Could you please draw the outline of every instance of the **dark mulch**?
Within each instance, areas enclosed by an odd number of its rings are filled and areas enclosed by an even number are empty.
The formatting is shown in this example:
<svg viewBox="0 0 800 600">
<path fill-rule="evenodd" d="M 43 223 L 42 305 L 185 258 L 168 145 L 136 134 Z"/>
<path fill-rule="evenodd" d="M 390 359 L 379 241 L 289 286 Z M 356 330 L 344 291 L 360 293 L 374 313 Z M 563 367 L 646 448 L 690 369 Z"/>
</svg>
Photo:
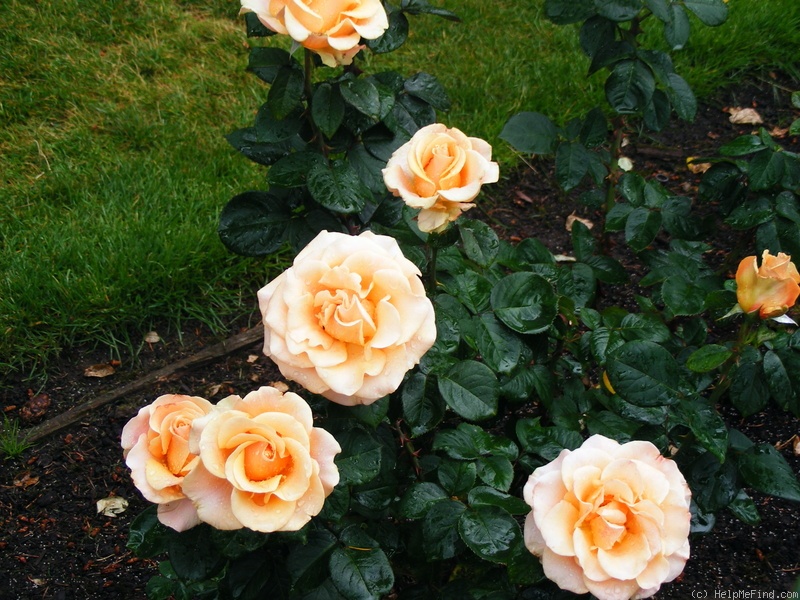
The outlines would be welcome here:
<svg viewBox="0 0 800 600">
<path fill-rule="evenodd" d="M 144 599 L 146 581 L 158 571 L 154 562 L 133 557 L 125 547 L 129 522 L 147 506 L 131 482 L 121 456 L 119 438 L 122 427 L 141 407 L 163 393 L 186 393 L 218 400 L 231 393 L 243 394 L 280 377 L 257 345 L 203 366 L 176 374 L 108 406 L 99 409 L 45 439 L 16 459 L 3 461 L 0 480 L 0 599 Z M 712 534 L 693 538 L 692 557 L 679 581 L 665 587 L 657 598 L 734 597 L 733 593 L 791 590 L 800 576 L 800 505 L 752 493 L 763 518 L 759 527 L 744 526 L 728 513 L 721 513 Z M 733 126 L 724 107 L 745 106 L 754 108 L 763 116 L 765 128 L 784 127 L 799 114 L 789 108 L 788 94 L 800 85 L 781 76 L 758 79 L 725 91 L 701 107 L 694 124 L 679 123 L 651 139 L 625 149 L 637 170 L 647 177 L 656 177 L 676 192 L 693 198 L 700 177 L 686 169 L 686 157 L 711 155 L 720 144 L 752 130 L 753 126 Z M 49 370 L 44 382 L 6 381 L 0 390 L 0 400 L 8 417 L 20 417 L 31 395 L 46 394 L 50 401 L 39 420 L 50 418 L 98 394 L 172 362 L 219 340 L 201 327 L 176 333 L 161 332 L 166 341 L 144 345 L 136 361 L 126 356 L 114 375 L 101 379 L 84 377 L 85 367 L 109 361 L 106 352 L 76 348 Z M 537 237 L 555 253 L 570 254 L 571 247 L 564 220 L 572 213 L 600 224 L 602 215 L 556 193 L 545 163 L 534 163 L 531 169 L 521 169 L 490 189 L 477 215 L 493 223 L 507 240 Z M 728 416 L 731 425 L 741 428 L 754 441 L 781 445 L 800 432 L 800 420 L 770 409 L 741 423 L 732 411 Z M 96 502 L 112 496 L 128 500 L 127 511 L 113 518 L 97 514 Z M 735 237 L 722 229 L 712 241 L 721 258 L 730 251 Z M 800 459 L 789 444 L 780 447 L 795 472 L 800 472 Z M 630 298 L 605 297 L 607 304 L 630 304 Z M 800 152 L 798 140 L 782 139 L 781 143 Z M 743 256 L 757 251 L 744 240 Z"/>
</svg>

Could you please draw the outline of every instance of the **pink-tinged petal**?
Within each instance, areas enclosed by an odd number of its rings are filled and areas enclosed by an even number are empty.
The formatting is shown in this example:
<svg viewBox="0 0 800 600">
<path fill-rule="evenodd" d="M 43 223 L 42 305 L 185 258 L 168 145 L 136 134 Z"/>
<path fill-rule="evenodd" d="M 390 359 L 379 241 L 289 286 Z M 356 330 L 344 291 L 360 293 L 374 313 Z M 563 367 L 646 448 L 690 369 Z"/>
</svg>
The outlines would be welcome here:
<svg viewBox="0 0 800 600">
<path fill-rule="evenodd" d="M 524 525 L 524 542 L 527 549 L 533 554 L 537 556 L 541 556 L 546 547 L 545 543 L 540 530 L 537 526 L 532 511 L 526 517 Z"/>
<path fill-rule="evenodd" d="M 155 503 L 163 503 L 181 499 L 184 495 L 176 485 L 182 484 L 183 478 L 173 476 L 165 467 L 158 468 L 159 463 L 153 459 L 147 449 L 145 435 L 130 449 L 126 458 L 126 464 L 131 470 L 131 477 L 134 484 L 146 499 Z M 150 475 L 154 476 L 151 483 Z"/>
<path fill-rule="evenodd" d="M 610 577 L 621 580 L 635 578 L 644 570 L 652 557 L 652 553 L 646 535 L 629 531 L 627 536 L 611 549 L 598 549 L 598 559 L 602 568 Z"/>
<path fill-rule="evenodd" d="M 121 436 L 121 445 L 124 451 L 123 456 L 126 457 L 131 448 L 136 444 L 140 437 L 148 432 L 149 428 L 148 424 L 149 418 L 149 406 L 141 408 L 136 416 L 129 420 L 123 428 Z"/>
<path fill-rule="evenodd" d="M 239 529 L 243 526 L 233 513 L 231 507 L 231 497 L 233 490 L 232 486 L 226 479 L 215 477 L 200 463 L 193 471 L 184 478 L 182 487 L 184 492 L 192 501 L 196 509 L 199 518 L 213 527 L 222 530 L 232 530 Z"/>
<path fill-rule="evenodd" d="M 159 504 L 157 511 L 158 520 L 163 524 L 179 532 L 187 530 L 202 522 L 199 517 L 197 511 L 192 502 L 188 497 L 168 503 Z"/>
<path fill-rule="evenodd" d="M 587 578 L 584 581 L 588 590 L 593 596 L 599 600 L 630 600 L 638 591 L 639 587 L 635 580 L 621 580 L 611 579 L 599 582 L 592 581 Z"/>
<path fill-rule="evenodd" d="M 543 519 L 537 521 L 546 545 L 554 552 L 563 556 L 575 556 L 575 551 L 572 539 L 579 513 L 574 505 L 566 501 L 562 500 L 544 515 Z"/>
<path fill-rule="evenodd" d="M 277 412 L 289 415 L 301 424 L 309 432 L 313 426 L 313 415 L 310 407 L 304 399 L 292 392 L 283 392 L 271 386 L 262 386 L 257 390 L 251 391 L 233 407 L 254 417 L 266 412 Z"/>
<path fill-rule="evenodd" d="M 525 486 L 525 500 L 532 507 L 537 524 L 541 527 L 547 514 L 558 504 L 563 501 L 568 492 L 567 488 L 563 485 L 561 474 L 557 471 L 540 475 L 531 490 L 530 498 L 528 492 L 528 485 Z"/>
<path fill-rule="evenodd" d="M 253 494 L 234 490 L 231 496 L 231 509 L 237 520 L 247 527 L 256 531 L 269 533 L 282 530 L 285 525 L 292 519 L 296 509 L 296 501 L 286 501 L 272 495 Z"/>
<path fill-rule="evenodd" d="M 558 555 L 545 547 L 541 560 L 544 573 L 546 577 L 555 583 L 562 589 L 578 594 L 583 594 L 589 591 L 582 570 L 576 561 L 574 557 L 566 557 Z"/>
<path fill-rule="evenodd" d="M 330 494 L 334 487 L 338 484 L 340 477 L 338 470 L 334 462 L 335 456 L 342 451 L 341 447 L 336 439 L 327 431 L 321 428 L 314 427 L 311 432 L 310 439 L 311 456 L 318 463 L 319 469 L 319 478 L 326 495 Z"/>
</svg>

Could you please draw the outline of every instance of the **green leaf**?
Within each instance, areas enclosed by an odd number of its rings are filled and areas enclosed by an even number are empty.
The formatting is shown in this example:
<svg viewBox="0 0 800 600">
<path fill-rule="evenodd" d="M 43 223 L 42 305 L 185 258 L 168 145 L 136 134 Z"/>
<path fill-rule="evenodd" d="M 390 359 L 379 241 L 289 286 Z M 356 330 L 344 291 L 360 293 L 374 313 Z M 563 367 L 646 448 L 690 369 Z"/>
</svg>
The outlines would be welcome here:
<svg viewBox="0 0 800 600">
<path fill-rule="evenodd" d="M 649 246 L 653 241 L 660 230 L 662 218 L 660 212 L 651 210 L 645 207 L 639 207 L 632 210 L 627 219 L 625 227 L 625 239 L 629 246 L 636 252 L 640 252 Z"/>
<path fill-rule="evenodd" d="M 499 136 L 519 152 L 530 154 L 553 154 L 558 135 L 557 128 L 549 118 L 542 114 L 535 112 L 522 112 L 512 116 L 505 124 Z"/>
<path fill-rule="evenodd" d="M 260 21 L 255 13 L 249 12 L 244 15 L 246 26 L 246 33 L 247 37 L 267 37 L 275 35 L 276 32 L 268 28 Z"/>
<path fill-rule="evenodd" d="M 583 262 L 589 266 L 597 279 L 604 283 L 613 284 L 619 284 L 626 283 L 629 278 L 628 271 L 615 259 L 611 257 L 602 255 L 596 255 L 586 258 Z"/>
<path fill-rule="evenodd" d="M 507 458 L 500 456 L 485 456 L 479 458 L 476 463 L 477 475 L 482 481 L 488 485 L 501 491 L 508 491 L 512 483 L 514 474 L 512 462 Z"/>
<path fill-rule="evenodd" d="M 557 297 L 550 283 L 541 276 L 530 273 L 521 272 L 509 275 L 500 280 L 494 287 L 491 294 L 491 305 L 499 319 L 514 331 L 526 334 L 535 334 L 545 331 L 556 317 L 558 309 Z"/>
<path fill-rule="evenodd" d="M 558 145 L 556 153 L 555 171 L 558 182 L 564 191 L 568 191 L 578 186 L 588 171 L 590 158 L 587 149 L 579 142 L 563 142 Z"/>
<path fill-rule="evenodd" d="M 458 523 L 458 530 L 462 539 L 471 550 L 482 559 L 498 563 L 504 563 L 508 561 L 512 548 L 522 540 L 522 534 L 520 528 L 514 518 L 501 508 L 496 506 L 476 506 L 468 509 L 461 514 Z"/>
<path fill-rule="evenodd" d="M 454 12 L 441 8 L 430 5 L 426 0 L 402 0 L 400 9 L 409 14 L 417 15 L 422 14 L 431 14 L 451 21 L 460 22 L 461 20 Z"/>
<path fill-rule="evenodd" d="M 766 190 L 778 184 L 783 176 L 785 168 L 785 160 L 782 152 L 774 152 L 770 151 L 756 154 L 751 160 L 748 167 L 748 175 L 750 187 L 754 191 Z"/>
<path fill-rule="evenodd" d="M 700 348 L 692 353 L 687 360 L 686 365 L 693 372 L 703 373 L 711 371 L 720 366 L 732 356 L 733 352 L 723 346 L 716 344 L 710 344 Z"/>
<path fill-rule="evenodd" d="M 582 308 L 591 304 L 594 299 L 597 285 L 595 276 L 593 271 L 588 265 L 581 263 L 574 263 L 571 268 L 564 268 L 559 270 L 558 287 L 559 294 L 570 298 L 574 303 L 576 307 Z"/>
<path fill-rule="evenodd" d="M 399 514 L 402 518 L 413 519 L 421 519 L 435 503 L 448 498 L 447 492 L 434 482 L 418 482 L 410 486 L 401 499 L 398 506 Z"/>
<path fill-rule="evenodd" d="M 471 360 L 466 360 L 456 364 L 438 379 L 438 388 L 447 405 L 463 418 L 475 421 L 486 419 L 495 415 L 497 411 L 499 391 L 499 385 L 495 376 L 491 369 L 485 365 Z"/>
<path fill-rule="evenodd" d="M 293 216 L 281 200 L 272 194 L 254 191 L 240 194 L 231 199 L 220 214 L 218 233 L 222 242 L 229 250 L 244 256 L 265 256 L 276 251 L 282 246 L 287 225 Z"/>
<path fill-rule="evenodd" d="M 470 269 L 446 279 L 442 276 L 441 280 L 445 289 L 460 300 L 471 312 L 476 313 L 481 312 L 487 308 L 489 304 L 492 285 L 490 281 L 474 270 Z"/>
<path fill-rule="evenodd" d="M 598 107 L 594 107 L 588 113 L 584 122 L 581 127 L 580 140 L 587 148 L 592 148 L 603 144 L 608 138 L 608 122 L 602 110 Z"/>
<path fill-rule="evenodd" d="M 140 558 L 153 558 L 167 551 L 167 542 L 171 530 L 159 522 L 157 515 L 157 506 L 151 505 L 138 515 L 131 523 L 126 547 Z"/>
<path fill-rule="evenodd" d="M 295 544 L 291 545 L 286 561 L 286 566 L 293 583 L 302 582 L 307 585 L 309 578 L 315 581 L 327 578 L 327 568 L 330 554 L 337 545 L 337 541 L 333 534 L 324 529 L 310 531 L 305 544 Z"/>
<path fill-rule="evenodd" d="M 245 554 L 253 551 L 263 546 L 268 541 L 268 537 L 262 533 L 245 528 L 242 529 L 229 531 L 215 529 L 211 531 L 210 537 L 214 545 L 225 558 L 231 559 L 235 559 Z"/>
<path fill-rule="evenodd" d="M 723 0 L 684 0 L 683 4 L 692 12 L 695 14 L 702 23 L 708 26 L 717 26 L 722 24 L 726 21 L 728 12 L 727 6 Z"/>
<path fill-rule="evenodd" d="M 595 0 L 595 4 L 598 14 L 616 22 L 622 22 L 631 20 L 635 18 L 643 8 L 641 0 Z"/>
<path fill-rule="evenodd" d="M 495 259 L 499 251 L 499 238 L 493 229 L 488 225 L 480 221 L 470 220 L 465 220 L 459 222 L 459 232 L 466 256 L 481 266 L 489 266 Z"/>
<path fill-rule="evenodd" d="M 760 492 L 794 501 L 800 501 L 800 484 L 792 469 L 779 452 L 771 444 L 760 444 L 737 456 L 739 470 L 746 484 Z"/>
<path fill-rule="evenodd" d="M 372 118 L 377 122 L 380 117 L 380 98 L 377 87 L 368 79 L 352 79 L 342 83 L 340 87 L 341 96 L 346 103 L 365 115 Z"/>
<path fill-rule="evenodd" d="M 728 506 L 729 510 L 740 520 L 746 524 L 753 526 L 758 524 L 761 520 L 756 504 L 747 494 L 744 490 L 739 490 L 738 494 Z"/>
<path fill-rule="evenodd" d="M 261 142 L 254 126 L 233 131 L 225 136 L 230 145 L 250 160 L 264 166 L 269 166 L 281 158 L 289 154 L 291 146 L 290 142 L 286 140 L 279 142 Z"/>
<path fill-rule="evenodd" d="M 486 506 L 497 506 L 503 509 L 510 514 L 515 515 L 525 515 L 531 511 L 531 507 L 523 500 L 517 497 L 500 491 L 492 487 L 482 486 L 478 486 L 469 491 L 468 498 L 468 502 L 471 507 Z"/>
<path fill-rule="evenodd" d="M 288 188 L 300 187 L 305 185 L 307 176 L 309 172 L 314 166 L 324 164 L 324 158 L 316 152 L 302 151 L 293 153 L 277 161 L 267 172 L 267 180 L 270 185 Z"/>
<path fill-rule="evenodd" d="M 210 534 L 211 528 L 206 526 L 197 526 L 169 538 L 168 543 L 169 560 L 175 572 L 180 579 L 187 580 L 202 580 L 209 579 L 221 571 L 226 562 L 213 546 L 210 540 Z"/>
<path fill-rule="evenodd" d="M 758 135 L 745 135 L 739 137 L 728 143 L 720 147 L 719 152 L 724 156 L 740 156 L 755 153 L 767 149 Z"/>
<path fill-rule="evenodd" d="M 314 200 L 324 207 L 335 212 L 345 214 L 356 213 L 363 209 L 366 203 L 372 199 L 372 194 L 361 181 L 354 169 L 346 161 L 335 161 L 332 165 L 320 164 L 314 165 L 308 174 L 307 182 L 308 188 Z"/>
<path fill-rule="evenodd" d="M 703 399 L 699 398 L 682 399 L 675 410 L 676 415 L 687 425 L 703 447 L 713 454 L 720 462 L 724 462 L 728 446 L 728 430 L 726 425 L 719 413 Z"/>
<path fill-rule="evenodd" d="M 546 579 L 540 560 L 529 551 L 523 542 L 514 546 L 510 555 L 507 568 L 509 582 L 519 585 L 531 586 L 543 581 Z"/>
<path fill-rule="evenodd" d="M 799 390 L 795 390 L 789 373 L 794 371 L 790 367 L 787 369 L 779 354 L 769 349 L 764 355 L 763 360 L 763 368 L 770 394 L 777 404 L 785 409 L 791 406 L 796 398 Z"/>
<path fill-rule="evenodd" d="M 677 115 L 682 119 L 686 121 L 693 121 L 697 110 L 697 102 L 694 94 L 686 81 L 680 76 L 671 72 L 668 76 L 669 85 L 666 89 L 667 94 Z"/>
<path fill-rule="evenodd" d="M 521 356 L 523 346 L 522 342 L 517 335 L 506 327 L 491 313 L 485 313 L 473 318 L 475 325 L 475 331 L 477 348 L 485 364 L 495 372 L 509 374 L 517 367 Z"/>
<path fill-rule="evenodd" d="M 515 430 L 520 443 L 525 451 L 536 454 L 547 460 L 553 460 L 565 449 L 572 450 L 580 446 L 583 442 L 582 436 L 576 431 L 556 426 L 547 427 L 540 424 L 540 416 L 533 419 L 521 419 L 517 422 Z"/>
<path fill-rule="evenodd" d="M 685 9 L 682 5 L 675 3 L 671 3 L 669 9 L 669 15 L 668 19 L 664 24 L 664 32 L 666 41 L 670 45 L 672 50 L 679 50 L 683 48 L 689 39 L 690 31 L 690 22 Z"/>
<path fill-rule="evenodd" d="M 458 524 L 461 514 L 467 509 L 464 504 L 456 500 L 448 499 L 436 502 L 426 514 L 422 526 L 423 545 L 426 556 L 430 560 L 442 560 L 452 558 L 462 552 L 465 547 L 458 532 Z"/>
<path fill-rule="evenodd" d="M 619 326 L 619 331 L 627 341 L 636 340 L 643 340 L 663 344 L 671 339 L 671 331 L 658 316 L 651 314 L 632 313 L 625 315 Z"/>
<path fill-rule="evenodd" d="M 597 13 L 594 4 L 594 0 L 546 0 L 545 5 L 545 9 L 546 15 L 553 23 L 561 25 L 579 22 L 584 20 Z"/>
<path fill-rule="evenodd" d="M 622 114 L 626 114 L 643 110 L 651 100 L 655 87 L 655 81 L 652 73 L 644 62 L 637 60 L 623 60 L 615 64 L 610 75 L 606 81 L 605 86 L 606 98 L 614 110 Z"/>
<path fill-rule="evenodd" d="M 398 49 L 407 40 L 409 31 L 409 23 L 407 18 L 403 12 L 395 10 L 387 10 L 389 25 L 382 35 L 376 39 L 372 40 L 366 40 L 366 44 L 374 53 L 379 54 L 391 52 Z"/>
<path fill-rule="evenodd" d="M 280 68 L 290 66 L 291 64 L 291 56 L 287 51 L 279 48 L 267 47 L 253 47 L 250 51 L 248 62 L 247 71 L 252 72 L 264 81 L 271 84 L 274 80 Z"/>
<path fill-rule="evenodd" d="M 460 496 L 467 494 L 469 490 L 473 488 L 476 480 L 477 470 L 474 462 L 470 461 L 459 461 L 446 458 L 440 461 L 437 471 L 439 481 L 448 494 L 453 497 Z"/>
<path fill-rule="evenodd" d="M 291 66 L 287 66 L 279 69 L 269 90 L 267 98 L 267 106 L 274 117 L 279 120 L 284 118 L 290 114 L 297 108 L 301 106 L 303 96 L 304 78 L 302 71 Z"/>
<path fill-rule="evenodd" d="M 654 16 L 663 22 L 669 21 L 670 17 L 668 4 L 672 0 L 644 0 L 645 6 L 651 11 Z"/>
<path fill-rule="evenodd" d="M 437 110 L 446 111 L 450 109 L 450 100 L 444 88 L 435 76 L 427 73 L 420 72 L 407 79 L 404 84 L 404 88 L 407 93 L 425 102 Z"/>
<path fill-rule="evenodd" d="M 315 91 L 312 98 L 311 113 L 313 121 L 328 138 L 332 137 L 336 132 L 342 123 L 345 112 L 345 103 L 339 88 L 332 86 L 328 83 L 322 83 Z"/>
<path fill-rule="evenodd" d="M 729 393 L 734 406 L 745 418 L 762 410 L 766 406 L 770 393 L 762 365 L 757 359 L 757 351 L 743 355 L 733 374 Z"/>
<path fill-rule="evenodd" d="M 404 384 L 401 397 L 404 419 L 411 429 L 412 436 L 416 437 L 432 430 L 441 422 L 445 412 L 445 403 L 439 394 L 428 392 L 428 376 L 418 372 L 413 374 Z"/>
<path fill-rule="evenodd" d="M 492 437 L 480 427 L 467 423 L 461 422 L 456 429 L 445 429 L 438 431 L 433 441 L 432 450 L 442 450 L 451 458 L 458 460 L 470 460 L 475 459 L 487 453 Z"/>
<path fill-rule="evenodd" d="M 643 341 L 631 341 L 616 349 L 608 358 L 606 366 L 609 378 L 614 389 L 624 400 L 640 407 L 653 407 L 677 403 L 684 396 L 678 387 L 682 380 L 680 369 L 672 355 L 663 347 L 651 342 Z"/>
<path fill-rule="evenodd" d="M 344 530 L 340 536 L 343 547 L 336 548 L 330 556 L 329 565 L 331 579 L 339 593 L 351 600 L 379 599 L 385 594 L 390 592 L 394 584 L 394 574 L 388 559 L 380 546 L 357 526 L 353 525 Z"/>
<path fill-rule="evenodd" d="M 705 309 L 705 304 L 706 290 L 692 281 L 688 281 L 681 276 L 675 276 L 671 277 L 667 277 L 662 285 L 662 297 L 667 307 L 677 316 L 687 316 L 699 314 Z"/>
<path fill-rule="evenodd" d="M 382 455 L 382 451 L 380 442 L 364 430 L 358 427 L 353 427 L 337 435 L 337 440 L 342 448 L 342 452 L 336 456 L 335 463 L 339 471 L 340 479 L 340 485 L 356 485 L 369 482 L 380 473 Z"/>
</svg>

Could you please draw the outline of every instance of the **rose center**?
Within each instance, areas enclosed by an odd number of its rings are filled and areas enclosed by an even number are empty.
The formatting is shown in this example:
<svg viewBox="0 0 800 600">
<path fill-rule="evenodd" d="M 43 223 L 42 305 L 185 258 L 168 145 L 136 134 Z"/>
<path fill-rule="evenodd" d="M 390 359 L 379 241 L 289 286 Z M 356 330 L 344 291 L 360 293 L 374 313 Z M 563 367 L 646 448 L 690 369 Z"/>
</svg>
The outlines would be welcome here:
<svg viewBox="0 0 800 600">
<path fill-rule="evenodd" d="M 627 527 L 628 513 L 624 506 L 618 502 L 613 501 L 598 508 L 594 517 L 590 522 L 592 537 L 595 546 L 600 549 L 606 550 L 610 549 L 624 538 L 627 532 Z"/>
<path fill-rule="evenodd" d="M 292 464 L 292 460 L 291 456 L 280 456 L 276 453 L 273 445 L 268 442 L 257 442 L 249 445 L 244 452 L 244 457 L 245 471 L 249 479 L 253 481 L 263 481 L 282 474 L 288 470 Z"/>
<path fill-rule="evenodd" d="M 359 2 L 353 1 L 333 2 L 330 0 L 303 0 L 304 4 L 318 17 L 320 21 L 316 23 L 315 33 L 323 33 L 334 27 L 342 18 L 344 13 L 357 7 Z"/>
<path fill-rule="evenodd" d="M 373 337 L 377 329 L 374 320 L 374 304 L 369 300 L 344 290 L 336 290 L 335 294 L 327 292 L 318 295 L 315 301 L 315 305 L 318 309 L 316 315 L 320 325 L 326 332 L 334 338 L 344 342 L 357 344 L 362 346 Z"/>
</svg>

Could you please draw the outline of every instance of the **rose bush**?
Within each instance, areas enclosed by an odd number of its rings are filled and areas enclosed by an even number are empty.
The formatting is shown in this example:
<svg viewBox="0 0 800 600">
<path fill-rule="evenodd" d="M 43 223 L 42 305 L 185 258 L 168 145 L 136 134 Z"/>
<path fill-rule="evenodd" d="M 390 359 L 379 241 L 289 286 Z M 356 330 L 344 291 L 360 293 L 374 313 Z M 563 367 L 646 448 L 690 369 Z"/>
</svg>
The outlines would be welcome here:
<svg viewBox="0 0 800 600">
<path fill-rule="evenodd" d="M 281 34 L 287 34 L 298 43 L 317 54 L 327 66 L 348 65 L 363 47 L 359 43 L 361 39 L 375 39 L 381 36 L 388 27 L 387 15 L 381 0 L 241 0 L 242 11 L 255 13 L 263 24 L 271 30 Z"/>
<path fill-rule="evenodd" d="M 756 256 L 748 256 L 741 261 L 736 273 L 737 293 L 738 304 L 745 313 L 751 313 L 757 311 L 762 319 L 777 317 L 786 313 L 795 303 L 800 293 L 800 275 L 790 256 L 780 251 L 775 257 L 768 250 L 764 250 L 760 267 Z"/>
<path fill-rule="evenodd" d="M 343 405 L 369 404 L 397 389 L 406 373 L 434 343 L 436 336 L 433 307 L 425 292 L 417 267 L 404 257 L 394 238 L 365 232 L 358 236 L 323 231 L 298 254 L 291 267 L 257 293 L 265 327 L 264 352 L 276 363 L 285 377 L 298 382 L 310 391 Z"/>
<path fill-rule="evenodd" d="M 441 232 L 463 212 L 474 206 L 471 202 L 478 194 L 483 183 L 496 183 L 499 178 L 499 165 L 491 161 L 492 147 L 483 140 L 467 136 L 459 130 L 437 123 L 419 129 L 409 141 L 394 152 L 382 173 L 387 189 L 411 207 L 421 209 L 418 218 L 418 227 L 425 232 Z"/>
<path fill-rule="evenodd" d="M 532 508 L 525 522 L 525 543 L 530 551 L 541 558 L 545 575 L 564 589 L 577 593 L 590 592 L 601 600 L 643 598 L 653 595 L 663 583 L 675 579 L 682 570 L 689 556 L 690 490 L 674 461 L 663 457 L 651 442 L 635 441 L 622 444 L 601 435 L 594 435 L 574 451 L 563 450 L 555 460 L 535 470 L 524 487 L 524 499 Z"/>
<path fill-rule="evenodd" d="M 158 505 L 158 518 L 164 524 L 178 531 L 184 531 L 200 522 L 195 508 L 181 488 L 185 478 L 198 464 L 199 458 L 189 447 L 189 439 L 193 421 L 209 413 L 214 406 L 206 400 L 199 397 L 171 394 L 159 397 L 151 404 L 140 409 L 137 415 L 126 424 L 122 431 L 121 442 L 126 463 L 131 470 L 132 479 L 144 497 Z"/>
<path fill-rule="evenodd" d="M 245 527 L 261 532 L 294 531 L 299 529 L 321 510 L 325 499 L 340 480 L 334 461 L 335 455 L 341 451 L 339 444 L 326 430 L 314 427 L 311 409 L 301 397 L 291 392 L 283 393 L 273 387 L 262 387 L 242 397 L 230 396 L 220 401 L 208 415 L 194 422 L 192 434 L 192 450 L 202 459 L 183 481 L 183 489 L 196 507 L 200 519 L 218 529 L 229 530 Z"/>
</svg>

